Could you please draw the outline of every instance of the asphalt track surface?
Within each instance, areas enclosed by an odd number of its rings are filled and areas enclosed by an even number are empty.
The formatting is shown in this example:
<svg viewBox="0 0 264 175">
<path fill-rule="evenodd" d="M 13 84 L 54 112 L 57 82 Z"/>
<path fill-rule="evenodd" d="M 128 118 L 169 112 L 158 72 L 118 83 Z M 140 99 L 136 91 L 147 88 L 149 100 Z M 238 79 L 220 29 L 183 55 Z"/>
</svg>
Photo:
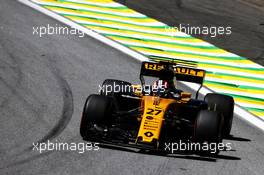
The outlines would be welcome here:
<svg viewBox="0 0 264 175">
<path fill-rule="evenodd" d="M 51 151 L 41 154 L 36 151 L 32 151 L 32 142 L 44 142 L 48 140 L 71 143 L 72 142 L 83 142 L 78 132 L 82 109 L 86 96 L 98 91 L 98 85 L 106 78 L 111 78 L 127 80 L 138 84 L 138 74 L 140 63 L 120 52 L 89 37 L 80 38 L 76 36 L 66 36 L 54 35 L 41 38 L 32 34 L 32 26 L 61 24 L 56 21 L 13 0 L 0 0 L 0 105 L 0 174 L 22 175 L 35 174 L 117 174 L 125 175 L 134 174 L 203 174 L 263 174 L 264 170 L 263 164 L 264 156 L 264 137 L 262 132 L 235 117 L 232 133 L 234 138 L 226 141 L 232 143 L 232 151 L 222 152 L 218 158 L 201 158 L 196 156 L 176 154 L 172 157 L 139 153 L 133 151 L 106 148 L 102 148 L 98 151 L 88 151 L 82 154 L 75 151 Z"/>
</svg>

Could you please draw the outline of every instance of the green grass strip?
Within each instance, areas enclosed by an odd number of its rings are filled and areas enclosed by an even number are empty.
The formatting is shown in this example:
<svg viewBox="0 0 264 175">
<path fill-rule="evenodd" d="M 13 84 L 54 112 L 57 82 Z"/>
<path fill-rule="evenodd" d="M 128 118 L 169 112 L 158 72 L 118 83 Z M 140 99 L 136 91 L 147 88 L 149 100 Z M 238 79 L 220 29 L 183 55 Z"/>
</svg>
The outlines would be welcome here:
<svg viewBox="0 0 264 175">
<path fill-rule="evenodd" d="M 165 50 L 161 49 L 157 49 L 149 47 L 141 46 L 136 46 L 128 44 L 123 44 L 129 47 L 132 47 L 142 49 L 146 49 L 158 51 L 162 51 L 166 52 L 180 54 L 178 53 L 183 54 L 184 54 L 192 56 L 199 56 L 211 58 L 215 59 L 215 61 L 219 61 L 223 60 L 223 61 L 227 60 L 230 61 L 230 60 L 234 61 L 238 61 L 245 60 L 245 58 L 241 57 L 235 57 L 225 56 L 227 57 L 223 56 L 215 56 L 200 54 L 191 53 L 187 52 L 177 51 Z M 199 59 L 198 57 L 197 59 Z"/>
<path fill-rule="evenodd" d="M 76 15 L 72 15 L 66 14 L 63 16 L 70 17 L 76 17 L 86 19 L 93 19 L 103 21 L 110 22 L 118 25 L 119 24 L 126 24 L 130 25 L 139 26 L 146 27 L 151 29 L 153 28 L 158 29 L 162 29 L 166 27 L 164 26 L 150 26 L 144 25 L 134 24 L 126 22 L 116 21 L 115 20 L 103 19 L 91 17 L 87 17 Z"/>
<path fill-rule="evenodd" d="M 41 5 L 46 8 L 53 7 L 65 9 L 80 11 L 87 12 L 92 12 L 100 14 L 110 15 L 120 17 L 125 17 L 139 19 L 145 19 L 150 17 L 145 16 L 147 17 L 141 16 L 142 17 L 136 16 L 138 17 L 133 16 L 135 17 L 131 16 L 124 16 L 111 13 L 103 12 L 97 12 L 90 10 L 81 9 L 69 7 L 63 7 L 56 5 L 58 6 L 54 5 Z"/>
<path fill-rule="evenodd" d="M 263 112 L 264 114 L 264 109 L 254 108 L 248 107 L 246 107 L 244 108 L 250 111 L 261 112 Z"/>
<path fill-rule="evenodd" d="M 88 24 L 78 23 L 78 24 L 88 27 L 92 26 L 97 27 L 99 27 L 111 29 L 120 30 L 120 32 L 125 31 L 135 32 L 145 34 L 156 35 L 154 36 L 160 37 L 158 36 L 165 37 L 171 37 L 169 36 L 164 34 L 163 36 L 163 34 L 149 33 L 135 30 L 125 29 L 121 29 L 117 27 L 103 26 L 95 24 Z M 190 36 L 183 37 L 179 36 L 178 38 L 178 36 L 174 38 L 190 39 L 196 39 L 194 38 L 193 38 Z M 104 35 L 106 35 L 105 33 Z"/>
<path fill-rule="evenodd" d="M 65 0 L 59 0 L 62 2 L 66 2 L 78 5 L 87 5 L 95 7 L 105 8 L 114 9 L 122 9 L 120 10 L 126 9 L 130 9 L 128 7 L 124 6 L 115 7 L 107 6 L 102 6 L 94 4 L 89 4 L 78 2 L 71 1 Z"/>
<path fill-rule="evenodd" d="M 237 78 L 251 79 L 252 80 L 263 81 L 263 85 L 264 83 L 264 76 L 263 78 L 253 77 L 238 75 L 229 74 L 221 73 L 213 73 L 209 71 L 207 71 L 207 74 L 213 75 L 226 76 L 231 77 L 235 80 Z"/>
<path fill-rule="evenodd" d="M 197 63 L 209 65 L 208 67 L 213 66 L 221 66 L 226 68 L 229 67 L 227 68 L 232 68 L 241 69 L 241 71 L 246 70 L 252 71 L 256 71 L 261 73 L 262 71 L 264 74 L 264 69 L 262 68 L 248 68 L 238 67 L 230 65 L 224 65 L 216 63 L 203 62 L 196 61 Z M 176 58 L 168 57 L 156 56 L 152 55 L 148 55 L 148 57 L 154 60 L 173 60 Z M 220 75 L 227 76 L 234 76 L 229 74 L 223 73 L 215 73 L 208 71 L 208 73 Z M 247 78 L 247 76 L 233 75 L 235 76 L 243 78 Z M 254 79 L 264 80 L 264 76 L 263 79 L 261 78 L 256 78 L 252 77 Z M 250 76 L 249 78 L 251 78 Z"/>
<path fill-rule="evenodd" d="M 120 38 L 129 39 L 134 39 L 144 41 L 150 42 L 154 42 L 164 44 L 170 44 L 176 46 L 181 46 L 193 48 L 205 49 L 216 50 L 220 50 L 220 49 L 214 46 L 202 46 L 187 44 L 181 44 L 173 42 L 163 41 L 161 41 L 149 39 L 139 38 L 141 37 L 136 38 L 131 36 L 131 37 L 126 36 L 122 36 L 113 34 L 104 34 L 107 36 L 111 37 L 111 36 Z M 181 36 L 177 37 L 178 38 L 186 38 L 184 37 L 179 37 Z"/>
<path fill-rule="evenodd" d="M 220 93 L 222 94 L 229 95 L 233 97 L 234 98 L 241 99 L 242 100 L 246 100 L 253 101 L 254 104 L 254 102 L 263 103 L 263 99 L 261 98 L 252 97 L 239 95 L 228 93 Z"/>
<path fill-rule="evenodd" d="M 248 90 L 248 89 L 253 90 L 258 90 L 263 91 L 264 94 L 264 88 L 250 86 L 238 85 L 233 84 L 229 83 L 218 82 L 205 80 L 204 82 L 206 82 L 206 84 L 223 85 L 222 86 L 234 87 L 236 88 Z"/>
</svg>

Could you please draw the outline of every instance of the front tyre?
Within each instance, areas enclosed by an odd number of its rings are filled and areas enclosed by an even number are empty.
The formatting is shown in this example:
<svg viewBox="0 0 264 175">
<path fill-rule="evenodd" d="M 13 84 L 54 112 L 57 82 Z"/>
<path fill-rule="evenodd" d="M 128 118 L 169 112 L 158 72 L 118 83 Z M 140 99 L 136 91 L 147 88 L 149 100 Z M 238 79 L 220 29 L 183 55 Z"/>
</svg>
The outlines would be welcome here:
<svg viewBox="0 0 264 175">
<path fill-rule="evenodd" d="M 114 109 L 112 101 L 112 98 L 100 95 L 92 94 L 94 95 L 90 95 L 86 100 L 83 110 L 81 122 L 80 127 L 80 135 L 84 138 L 88 137 L 87 133 L 91 124 L 101 124 L 106 125 L 110 123 L 112 118 L 111 117 Z"/>
<path fill-rule="evenodd" d="M 201 144 L 205 143 L 205 142 L 209 144 L 213 144 L 217 145 L 222 142 L 222 130 L 223 120 L 221 115 L 219 115 L 219 113 L 212 111 L 206 110 L 202 110 L 199 112 L 194 125 L 194 141 Z M 218 154 L 220 152 L 217 150 L 216 154 Z M 207 150 L 210 151 L 212 150 Z"/>
</svg>

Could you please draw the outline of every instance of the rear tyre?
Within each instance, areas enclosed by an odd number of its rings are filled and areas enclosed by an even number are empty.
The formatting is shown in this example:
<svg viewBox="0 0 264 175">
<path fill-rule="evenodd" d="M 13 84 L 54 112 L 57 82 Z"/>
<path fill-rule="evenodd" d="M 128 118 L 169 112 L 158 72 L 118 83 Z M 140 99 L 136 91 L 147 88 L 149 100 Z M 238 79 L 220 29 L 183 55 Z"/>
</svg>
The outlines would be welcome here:
<svg viewBox="0 0 264 175">
<path fill-rule="evenodd" d="M 110 123 L 111 123 L 111 117 L 114 109 L 112 101 L 112 99 L 108 97 L 100 95 L 97 95 L 93 94 L 88 97 L 85 103 L 83 110 L 82 118 L 80 126 L 80 133 L 83 138 L 87 137 L 87 131 L 88 131 L 91 124 L 102 124 L 106 125 Z"/>
<path fill-rule="evenodd" d="M 215 111 L 219 113 L 224 116 L 224 121 L 222 133 L 224 137 L 228 137 L 229 136 L 231 131 L 233 118 L 234 106 L 234 99 L 230 96 L 220 94 L 210 93 L 206 95 L 204 100 L 208 103 L 208 109 L 212 111 Z"/>
</svg>

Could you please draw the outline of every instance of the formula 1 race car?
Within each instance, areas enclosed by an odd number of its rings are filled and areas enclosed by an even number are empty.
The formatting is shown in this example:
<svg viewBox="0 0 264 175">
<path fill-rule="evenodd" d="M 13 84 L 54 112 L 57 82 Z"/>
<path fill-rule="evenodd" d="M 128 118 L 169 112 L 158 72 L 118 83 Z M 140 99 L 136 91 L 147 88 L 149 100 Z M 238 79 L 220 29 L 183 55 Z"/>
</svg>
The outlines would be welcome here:
<svg viewBox="0 0 264 175">
<path fill-rule="evenodd" d="M 205 75 L 205 71 L 192 66 L 181 65 L 177 63 L 163 62 L 143 62 L 141 68 L 140 77 L 141 85 L 134 85 L 128 82 L 119 80 L 107 79 L 102 83 L 100 94 L 93 94 L 88 97 L 84 106 L 80 128 L 80 133 L 84 140 L 95 142 L 138 148 L 147 150 L 149 149 L 164 150 L 165 143 L 181 139 L 190 141 L 194 143 L 221 143 L 223 138 L 229 136 L 232 125 L 234 105 L 234 101 L 232 97 L 225 95 L 213 93 L 207 94 L 203 100 L 198 100 L 198 93 L 202 86 Z M 179 81 L 185 81 L 199 84 L 200 86 L 196 93 L 196 97 L 192 99 L 192 94 L 176 88 L 175 84 Z M 144 77 L 150 77 L 158 79 L 152 85 L 146 86 Z"/>
</svg>

